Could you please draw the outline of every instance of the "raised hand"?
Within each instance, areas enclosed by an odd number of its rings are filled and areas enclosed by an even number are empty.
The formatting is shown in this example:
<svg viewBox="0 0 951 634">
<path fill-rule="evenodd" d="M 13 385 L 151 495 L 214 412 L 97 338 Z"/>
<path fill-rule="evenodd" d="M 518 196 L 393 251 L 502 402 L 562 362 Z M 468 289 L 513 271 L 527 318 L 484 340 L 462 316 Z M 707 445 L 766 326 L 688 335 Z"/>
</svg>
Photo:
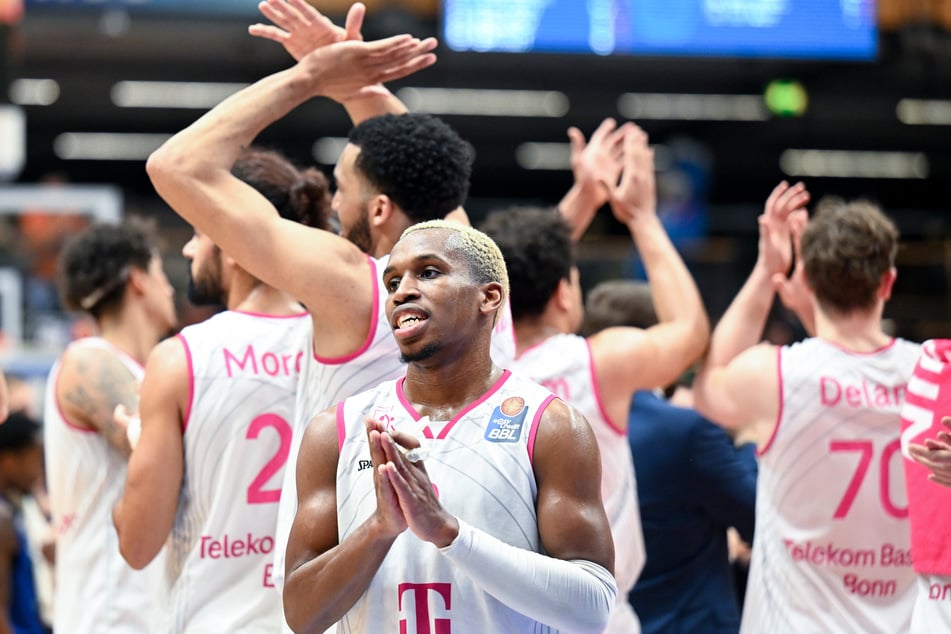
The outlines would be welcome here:
<svg viewBox="0 0 951 634">
<path fill-rule="evenodd" d="M 267 25 L 259 23 L 249 26 L 249 34 L 274 41 L 282 45 L 297 62 L 314 50 L 333 43 L 348 40 L 363 40 L 361 31 L 366 10 L 365 5 L 359 2 L 352 5 L 347 15 L 345 27 L 341 28 L 304 0 L 264 0 L 257 5 L 261 13 L 271 21 L 274 25 Z"/>
<path fill-rule="evenodd" d="M 787 278 L 786 271 L 773 273 L 771 277 L 774 287 L 783 305 L 788 309 L 794 312 L 810 335 L 815 335 L 814 313 L 815 301 L 814 296 L 805 279 L 804 264 L 801 252 L 801 241 L 802 233 L 808 221 L 808 212 L 804 209 L 796 209 L 789 214 L 786 222 L 789 231 L 795 263 L 792 273 Z"/>
<path fill-rule="evenodd" d="M 569 128 L 567 132 L 570 141 L 571 155 L 571 163 L 575 184 L 587 192 L 596 200 L 598 205 L 602 205 L 608 201 L 608 193 L 602 185 L 602 181 L 613 185 L 617 183 L 623 166 L 623 142 L 626 132 L 633 128 L 633 124 L 628 123 L 618 128 L 616 121 L 612 118 L 605 118 L 586 143 L 583 133 L 576 127 Z"/>
<path fill-rule="evenodd" d="M 374 92 L 374 85 L 405 77 L 435 63 L 436 57 L 431 51 L 438 45 L 434 37 L 421 40 L 408 35 L 399 35 L 372 42 L 342 41 L 316 49 L 302 58 L 300 63 L 310 75 L 314 96 L 321 95 L 341 102 Z"/>
<path fill-rule="evenodd" d="M 771 276 L 778 273 L 787 274 L 791 265 L 793 251 L 791 227 L 787 220 L 794 211 L 801 210 L 809 203 L 809 194 L 802 182 L 790 186 L 786 181 L 782 181 L 772 191 L 766 202 L 763 214 L 758 217 L 759 231 L 759 260 Z"/>
<path fill-rule="evenodd" d="M 622 169 L 619 181 L 615 183 L 601 177 L 601 183 L 608 195 L 612 210 L 617 219 L 626 225 L 639 218 L 656 215 L 656 186 L 654 166 L 654 154 L 648 143 L 648 137 L 645 131 L 633 124 L 626 124 L 623 128 L 623 139 L 622 144 L 623 152 Z"/>
</svg>

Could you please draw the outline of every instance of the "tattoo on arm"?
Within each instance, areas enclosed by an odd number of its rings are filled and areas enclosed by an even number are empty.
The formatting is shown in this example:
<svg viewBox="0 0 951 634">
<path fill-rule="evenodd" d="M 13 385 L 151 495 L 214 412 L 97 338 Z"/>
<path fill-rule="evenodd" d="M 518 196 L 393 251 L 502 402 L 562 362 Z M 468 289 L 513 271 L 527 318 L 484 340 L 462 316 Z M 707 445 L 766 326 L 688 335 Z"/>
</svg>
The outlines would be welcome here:
<svg viewBox="0 0 951 634">
<path fill-rule="evenodd" d="M 105 353 L 77 360 L 77 368 L 80 379 L 76 386 L 65 395 L 66 400 L 81 413 L 87 423 L 98 430 L 108 442 L 125 456 L 129 455 L 131 451 L 125 428 L 115 422 L 113 415 L 116 405 L 123 404 L 130 411 L 136 411 L 138 406 L 137 382 L 135 378 L 123 364 L 111 354 Z"/>
</svg>

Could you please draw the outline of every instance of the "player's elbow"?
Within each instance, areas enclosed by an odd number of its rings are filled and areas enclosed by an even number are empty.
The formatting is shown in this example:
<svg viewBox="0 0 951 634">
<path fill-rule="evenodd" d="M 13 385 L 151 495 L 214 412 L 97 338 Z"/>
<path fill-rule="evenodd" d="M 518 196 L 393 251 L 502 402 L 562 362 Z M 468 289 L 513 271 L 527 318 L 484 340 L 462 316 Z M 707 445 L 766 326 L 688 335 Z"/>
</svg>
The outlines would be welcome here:
<svg viewBox="0 0 951 634">
<path fill-rule="evenodd" d="M 115 522 L 118 537 L 118 541 L 120 554 L 130 567 L 136 570 L 143 570 L 155 557 L 161 548 L 161 543 L 155 546 L 149 536 L 140 531 L 136 531 L 130 527 L 126 527 L 119 521 Z"/>
<path fill-rule="evenodd" d="M 178 142 L 173 138 L 153 152 L 146 161 L 146 171 L 155 189 L 162 195 L 166 192 L 202 177 L 202 171 L 206 169 L 198 153 L 189 150 L 184 143 Z"/>
</svg>

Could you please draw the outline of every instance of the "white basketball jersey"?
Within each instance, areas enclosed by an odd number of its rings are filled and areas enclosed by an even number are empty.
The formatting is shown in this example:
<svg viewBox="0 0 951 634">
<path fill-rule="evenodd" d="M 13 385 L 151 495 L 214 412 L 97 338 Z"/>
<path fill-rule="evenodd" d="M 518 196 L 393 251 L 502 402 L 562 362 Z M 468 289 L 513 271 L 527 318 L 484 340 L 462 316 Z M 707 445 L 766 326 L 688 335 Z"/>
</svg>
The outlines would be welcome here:
<svg viewBox="0 0 951 634">
<path fill-rule="evenodd" d="M 367 415 L 384 422 L 388 428 L 407 432 L 419 437 L 426 451 L 425 466 L 443 507 L 469 524 L 519 548 L 540 552 L 536 512 L 537 488 L 532 465 L 533 440 L 541 415 L 555 395 L 533 382 L 505 371 L 494 387 L 449 422 L 419 429 L 419 416 L 402 391 L 403 379 L 387 382 L 372 390 L 347 399 L 337 410 L 340 451 L 337 472 L 338 529 L 341 541 L 353 532 L 376 510 L 376 498 L 364 420 Z M 434 545 L 420 540 L 407 530 L 397 538 L 365 593 L 338 624 L 337 633 L 395 632 L 507 633 L 546 633 L 555 631 L 511 609 L 488 594 L 444 557 Z"/>
<path fill-rule="evenodd" d="M 383 381 L 397 378 L 406 372 L 385 311 L 387 292 L 382 283 L 382 273 L 390 259 L 388 255 L 379 259 L 369 258 L 374 282 L 374 312 L 378 318 L 372 323 L 366 342 L 362 348 L 348 357 L 329 359 L 316 357 L 313 352 L 314 346 L 312 324 L 302 365 L 295 409 L 294 432 L 288 463 L 292 467 L 285 471 L 279 508 L 275 548 L 274 579 L 279 588 L 283 587 L 286 545 L 297 509 L 296 467 L 303 431 L 315 415 L 352 395 L 374 388 Z M 507 303 L 493 331 L 492 358 L 498 366 L 507 367 L 514 357 L 515 345 L 514 332 L 510 309 Z M 333 337 L 333 333 L 317 333 L 317 336 Z"/>
<path fill-rule="evenodd" d="M 56 631 L 78 634 L 107 632 L 137 634 L 147 631 L 153 622 L 163 558 L 162 553 L 143 571 L 134 571 L 121 556 L 111 511 L 123 493 L 128 461 L 96 431 L 76 426 L 66 419 L 56 399 L 56 386 L 60 370 L 60 360 L 52 366 L 47 382 L 44 409 L 44 445 L 47 483 L 56 536 L 56 553 L 54 607 L 54 627 Z M 139 382 L 144 372 L 143 366 L 102 338 L 92 337 L 72 342 L 70 349 L 93 347 L 113 352 Z"/>
<path fill-rule="evenodd" d="M 743 612 L 742 631 L 751 634 L 766 632 L 893 633 L 908 631 L 915 596 L 905 484 L 899 440 L 899 413 L 921 346 L 898 338 L 880 351 L 864 354 L 848 352 L 824 340 L 814 338 L 779 349 L 779 367 L 781 391 L 780 413 L 773 438 L 760 457 L 755 532 L 748 589 Z"/>
<path fill-rule="evenodd" d="M 624 428 L 613 423 L 604 412 L 593 365 L 590 348 L 585 338 L 571 334 L 555 335 L 528 349 L 515 361 L 513 369 L 538 382 L 578 409 L 588 421 L 598 442 L 602 464 L 602 498 L 611 527 L 615 549 L 615 574 L 618 586 L 617 600 L 606 633 L 631 634 L 639 631 L 639 624 L 627 599 L 646 561 L 640 518 L 635 475 L 630 446 Z"/>
<path fill-rule="evenodd" d="M 180 336 L 190 362 L 191 397 L 184 421 L 185 475 L 174 526 L 167 548 L 166 584 L 169 595 L 158 632 L 204 634 L 223 632 L 267 633 L 280 631 L 283 618 L 282 603 L 272 581 L 274 538 L 280 489 L 291 443 L 294 402 L 305 336 L 311 322 L 308 313 L 275 317 L 226 310 L 199 324 L 183 329 Z"/>
</svg>

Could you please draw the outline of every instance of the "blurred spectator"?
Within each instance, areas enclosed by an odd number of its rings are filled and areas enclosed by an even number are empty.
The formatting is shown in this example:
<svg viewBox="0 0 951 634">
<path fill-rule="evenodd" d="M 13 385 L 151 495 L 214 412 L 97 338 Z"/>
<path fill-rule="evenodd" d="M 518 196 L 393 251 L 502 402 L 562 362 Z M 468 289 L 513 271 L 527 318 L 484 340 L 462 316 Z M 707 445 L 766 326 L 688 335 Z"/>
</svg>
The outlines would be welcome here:
<svg viewBox="0 0 951 634">
<path fill-rule="evenodd" d="M 43 455 L 39 438 L 40 424 L 20 412 L 12 412 L 0 427 L 0 548 L 2 560 L 0 567 L 0 598 L 3 602 L 3 613 L 0 619 L 0 633 L 41 634 L 48 631 L 41 623 L 37 601 L 30 550 L 22 523 L 21 498 L 27 495 L 41 476 L 43 464 Z"/>
</svg>

